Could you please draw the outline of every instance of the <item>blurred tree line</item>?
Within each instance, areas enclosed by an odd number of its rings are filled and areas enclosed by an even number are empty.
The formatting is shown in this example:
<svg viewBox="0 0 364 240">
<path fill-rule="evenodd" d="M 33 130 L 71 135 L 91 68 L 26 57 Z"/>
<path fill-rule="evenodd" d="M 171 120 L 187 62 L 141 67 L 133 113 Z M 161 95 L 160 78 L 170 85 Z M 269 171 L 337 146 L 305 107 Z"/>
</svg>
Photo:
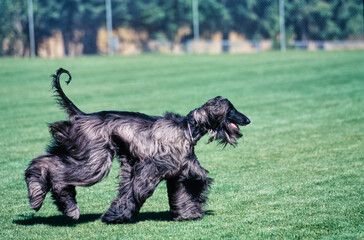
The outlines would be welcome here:
<svg viewBox="0 0 364 240">
<path fill-rule="evenodd" d="M 287 40 L 339 40 L 363 38 L 363 0 L 285 0 L 285 15 Z M 199 11 L 200 33 L 205 37 L 220 30 L 225 40 L 232 30 L 251 40 L 276 39 L 279 35 L 279 27 L 278 0 L 199 0 Z M 35 35 L 37 44 L 50 35 L 53 30 L 61 30 L 67 55 L 67 42 L 82 41 L 85 54 L 96 53 L 96 38 L 98 29 L 105 26 L 105 0 L 33 0 Z M 192 30 L 192 0 L 112 0 L 113 28 L 127 27 L 148 32 L 150 38 L 174 41 L 179 28 L 189 26 Z M 28 33 L 27 0 L 1 0 L 0 7 L 0 55 L 22 55 L 28 47 Z M 85 33 L 81 38 L 75 35 L 75 30 L 81 30 Z M 181 40 L 192 39 L 192 32 Z"/>
</svg>

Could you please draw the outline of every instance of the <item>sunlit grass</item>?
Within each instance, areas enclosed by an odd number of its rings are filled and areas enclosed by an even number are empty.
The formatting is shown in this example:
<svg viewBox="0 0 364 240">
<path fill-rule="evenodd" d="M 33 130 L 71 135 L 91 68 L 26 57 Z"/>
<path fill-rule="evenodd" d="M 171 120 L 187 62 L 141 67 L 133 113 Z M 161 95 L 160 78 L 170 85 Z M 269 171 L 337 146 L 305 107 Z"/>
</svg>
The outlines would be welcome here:
<svg viewBox="0 0 364 240">
<path fill-rule="evenodd" d="M 132 57 L 93 57 L 50 60 L 38 59 L 0 59 L 0 188 L 0 239 L 12 238 L 97 239 L 168 239 L 321 238 L 364 238 L 364 51 L 352 52 L 297 52 L 242 55 L 163 56 L 151 55 Z M 215 180 L 211 190 L 205 218 L 198 221 L 170 222 L 168 201 L 164 182 L 159 186 L 153 196 L 145 203 L 139 216 L 131 224 L 117 225 L 102 224 L 98 217 L 109 207 L 110 201 L 116 196 L 117 178 L 119 164 L 115 161 L 109 177 L 104 181 L 90 188 L 79 188 L 77 197 L 81 212 L 80 220 L 74 222 L 61 215 L 48 196 L 40 212 L 34 213 L 29 206 L 23 172 L 31 159 L 42 153 L 50 140 L 46 123 L 65 119 L 65 115 L 55 103 L 50 90 L 50 76 L 59 66 L 68 69 L 74 78 L 69 86 L 63 85 L 65 91 L 78 107 L 87 112 L 106 110 L 137 111 L 155 115 L 170 111 L 186 114 L 209 99 L 218 95 L 229 98 L 234 105 L 252 120 L 251 125 L 243 128 L 244 136 L 237 148 L 227 147 L 223 150 L 214 143 L 206 145 L 207 139 L 202 139 L 195 149 L 201 163 Z"/>
</svg>

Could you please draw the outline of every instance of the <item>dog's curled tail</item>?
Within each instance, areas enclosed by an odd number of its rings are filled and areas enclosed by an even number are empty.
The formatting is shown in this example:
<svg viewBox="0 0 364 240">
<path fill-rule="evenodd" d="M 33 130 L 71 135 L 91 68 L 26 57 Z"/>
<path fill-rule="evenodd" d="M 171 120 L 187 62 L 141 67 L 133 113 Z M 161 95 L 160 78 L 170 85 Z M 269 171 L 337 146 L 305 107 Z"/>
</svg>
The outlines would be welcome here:
<svg viewBox="0 0 364 240">
<path fill-rule="evenodd" d="M 72 78 L 71 79 L 71 74 L 66 70 L 62 68 L 59 68 L 56 73 L 56 74 L 52 75 L 53 80 L 52 81 L 52 86 L 54 90 L 55 96 L 58 104 L 60 104 L 61 108 L 65 110 L 69 117 L 70 118 L 76 115 L 84 115 L 85 113 L 75 106 L 71 100 L 66 96 L 61 87 L 60 82 L 60 76 L 64 73 L 66 73 L 69 77 L 70 78 L 66 81 L 67 85 L 71 82 Z"/>
</svg>

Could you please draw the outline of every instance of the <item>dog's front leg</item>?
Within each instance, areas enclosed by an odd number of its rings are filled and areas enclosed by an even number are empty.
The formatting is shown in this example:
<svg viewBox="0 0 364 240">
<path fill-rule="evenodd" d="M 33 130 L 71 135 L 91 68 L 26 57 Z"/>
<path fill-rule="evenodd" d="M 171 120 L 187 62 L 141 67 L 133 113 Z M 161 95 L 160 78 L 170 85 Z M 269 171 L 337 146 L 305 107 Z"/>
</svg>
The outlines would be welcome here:
<svg viewBox="0 0 364 240">
<path fill-rule="evenodd" d="M 201 166 L 197 160 L 197 158 L 193 158 L 185 161 L 181 174 L 173 178 L 167 180 L 167 185 L 170 209 L 172 216 L 173 220 L 183 220 L 198 219 L 204 216 L 203 204 L 206 202 L 207 198 L 208 189 L 213 179 L 206 177 L 208 171 Z"/>
<path fill-rule="evenodd" d="M 101 220 L 107 223 L 121 223 L 128 222 L 131 218 L 137 214 L 144 203 L 153 193 L 155 189 L 162 179 L 156 166 L 153 160 L 146 159 L 137 162 L 132 166 L 126 163 L 123 170 L 122 175 L 121 173 L 122 180 L 119 187 L 119 193 L 116 199 L 113 200 L 109 209 L 102 215 Z"/>
</svg>

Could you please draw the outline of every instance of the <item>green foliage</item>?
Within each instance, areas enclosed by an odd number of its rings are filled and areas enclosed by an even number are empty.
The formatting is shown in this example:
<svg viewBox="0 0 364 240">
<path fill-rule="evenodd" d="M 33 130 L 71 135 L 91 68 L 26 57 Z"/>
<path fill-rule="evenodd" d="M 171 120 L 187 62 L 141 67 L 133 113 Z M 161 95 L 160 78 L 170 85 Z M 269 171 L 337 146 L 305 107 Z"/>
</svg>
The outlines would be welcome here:
<svg viewBox="0 0 364 240">
<path fill-rule="evenodd" d="M 360 0 L 307 0 L 289 0 L 285 2 L 286 10 L 286 22 L 288 28 L 292 27 L 295 31 L 296 39 L 301 40 L 325 40 L 329 39 L 334 40 L 348 39 L 363 38 L 363 30 L 364 25 L 363 18 L 363 2 Z"/>
<path fill-rule="evenodd" d="M 363 28 L 363 2 L 359 0 L 286 0 L 285 4 L 286 14 L 285 14 L 289 40 L 331 40 L 362 39 L 364 35 Z M 278 1 L 264 0 L 199 0 L 200 33 L 207 37 L 217 31 L 221 31 L 225 39 L 230 31 L 235 31 L 243 35 L 248 39 L 256 40 L 265 39 L 276 39 L 279 32 Z M 69 0 L 65 1 L 47 0 L 34 0 L 35 36 L 38 44 L 44 37 L 49 36 L 54 29 L 60 29 L 63 34 L 67 55 L 69 42 L 84 42 L 84 53 L 96 53 L 96 39 L 97 29 L 105 26 L 105 0 Z M 185 26 L 192 28 L 192 0 L 112 0 L 113 18 L 113 24 L 114 28 L 125 26 L 140 30 L 147 31 L 153 39 L 167 39 L 175 42 L 177 30 Z M 27 0 L 3 0 L 0 4 L 0 44 L 6 37 L 10 45 L 10 49 L 5 53 L 0 52 L 1 55 L 7 54 L 12 55 L 17 48 L 17 44 L 27 45 Z M 192 33 L 182 39 L 192 39 Z M 77 30 L 85 33 L 80 38 Z"/>
<path fill-rule="evenodd" d="M 0 56 L 5 54 L 14 55 L 22 55 L 24 48 L 28 39 L 27 37 L 26 30 L 28 29 L 26 24 L 27 22 L 27 7 L 24 0 L 2 0 L 0 3 Z M 4 46 L 6 44 L 4 53 Z"/>
<path fill-rule="evenodd" d="M 51 60 L 37 59 L 0 59 L 0 217 L 0 239 L 303 239 L 364 239 L 364 112 L 363 51 L 341 52 L 288 52 L 284 54 L 277 52 L 243 55 L 208 55 L 113 57 L 72 58 Z M 116 110 L 137 111 L 155 115 L 163 114 L 167 110 L 185 114 L 214 96 L 221 95 L 230 99 L 234 105 L 252 120 L 251 124 L 242 128 L 244 136 L 237 148 L 227 147 L 223 150 L 214 143 L 207 145 L 205 137 L 196 147 L 196 153 L 202 165 L 210 171 L 209 176 L 215 179 L 209 195 L 208 212 L 204 219 L 198 221 L 176 222 L 169 221 L 168 202 L 165 184 L 161 184 L 151 198 L 144 204 L 141 214 L 130 224 L 118 225 L 102 224 L 98 217 L 109 207 L 110 201 L 116 196 L 117 178 L 119 164 L 115 161 L 109 177 L 100 183 L 88 188 L 77 188 L 77 198 L 82 214 L 79 221 L 72 221 L 61 215 L 48 196 L 40 212 L 36 213 L 29 207 L 23 173 L 30 160 L 43 152 L 50 139 L 46 124 L 65 119 L 65 115 L 57 106 L 50 90 L 50 75 L 60 66 L 72 71 L 73 80 L 69 86 L 63 83 L 64 89 L 68 96 L 84 111 Z"/>
<path fill-rule="evenodd" d="M 233 19 L 232 29 L 240 33 L 242 33 L 249 39 L 259 40 L 260 39 L 267 39 L 274 38 L 278 31 L 278 6 L 277 1 L 263 0 L 257 1 L 253 0 L 243 1 L 231 0 L 226 1 L 226 6 L 229 11 Z"/>
</svg>

